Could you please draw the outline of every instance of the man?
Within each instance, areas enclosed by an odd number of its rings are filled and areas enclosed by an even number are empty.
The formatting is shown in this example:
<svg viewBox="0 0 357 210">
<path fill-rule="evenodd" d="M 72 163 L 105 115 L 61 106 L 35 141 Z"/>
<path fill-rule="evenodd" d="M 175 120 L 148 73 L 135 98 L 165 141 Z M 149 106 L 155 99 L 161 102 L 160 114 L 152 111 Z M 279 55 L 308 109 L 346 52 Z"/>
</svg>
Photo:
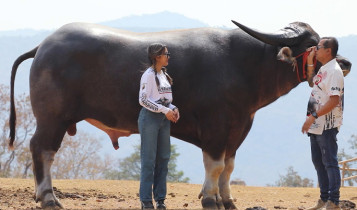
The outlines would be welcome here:
<svg viewBox="0 0 357 210">
<path fill-rule="evenodd" d="M 315 206 L 308 209 L 313 210 L 324 208 L 328 210 L 335 209 L 339 209 L 340 186 L 341 180 L 339 167 L 337 157 L 337 151 L 338 149 L 336 136 L 342 123 L 343 115 L 343 106 L 344 80 L 342 71 L 336 60 L 338 45 L 336 38 L 332 37 L 323 37 L 316 47 L 312 47 L 308 49 L 309 53 L 308 60 L 308 78 L 309 84 L 313 87 L 308 105 L 307 117 L 305 122 L 302 127 L 302 132 L 306 133 L 310 136 L 312 160 L 317 173 L 320 191 L 320 198 Z M 314 68 L 313 61 L 314 57 L 323 64 L 316 75 L 314 75 Z"/>
</svg>

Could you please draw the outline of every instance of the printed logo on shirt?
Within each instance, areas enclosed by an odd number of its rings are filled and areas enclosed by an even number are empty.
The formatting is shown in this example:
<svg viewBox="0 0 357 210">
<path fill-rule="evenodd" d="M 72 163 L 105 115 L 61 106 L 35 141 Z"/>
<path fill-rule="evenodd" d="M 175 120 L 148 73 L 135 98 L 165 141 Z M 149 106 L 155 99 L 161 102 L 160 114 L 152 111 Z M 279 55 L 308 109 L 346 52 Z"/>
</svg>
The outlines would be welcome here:
<svg viewBox="0 0 357 210">
<path fill-rule="evenodd" d="M 170 103 L 169 99 L 168 99 L 164 97 L 165 98 L 158 99 L 160 100 L 154 101 L 158 104 L 160 104 L 166 107 L 169 107 Z"/>
<path fill-rule="evenodd" d="M 156 111 L 158 111 L 158 106 L 155 104 L 151 102 L 147 99 L 147 95 L 144 93 L 142 94 L 140 99 L 142 103 L 146 108 Z"/>
<path fill-rule="evenodd" d="M 332 87 L 331 90 L 334 91 L 334 90 L 341 91 L 341 88 L 339 87 Z"/>
<path fill-rule="evenodd" d="M 315 82 L 315 85 L 319 85 L 317 84 L 321 83 L 322 79 L 322 76 L 319 74 L 320 75 L 316 75 L 315 80 L 314 84 Z"/>
<path fill-rule="evenodd" d="M 323 81 L 328 75 L 326 71 L 324 72 L 319 72 L 314 78 L 314 83 L 317 85 Z"/>
<path fill-rule="evenodd" d="M 160 94 L 167 93 L 172 93 L 171 87 L 164 87 L 160 86 L 159 88 L 158 86 L 158 91 Z"/>
</svg>

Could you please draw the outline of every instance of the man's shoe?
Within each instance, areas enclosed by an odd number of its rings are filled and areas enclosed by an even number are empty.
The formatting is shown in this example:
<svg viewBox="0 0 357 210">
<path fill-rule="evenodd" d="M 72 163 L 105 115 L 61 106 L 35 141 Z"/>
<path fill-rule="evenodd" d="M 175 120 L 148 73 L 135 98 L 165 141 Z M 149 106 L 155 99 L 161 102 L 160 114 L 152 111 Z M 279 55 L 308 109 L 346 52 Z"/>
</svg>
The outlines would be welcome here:
<svg viewBox="0 0 357 210">
<path fill-rule="evenodd" d="M 159 210 L 166 210 L 166 205 L 164 204 L 164 200 L 160 200 L 158 201 L 157 201 L 156 205 L 156 209 Z"/>
<path fill-rule="evenodd" d="M 329 200 L 328 200 L 325 208 L 323 209 L 330 210 L 339 210 L 342 209 L 338 206 L 340 205 L 337 205 L 333 202 Z"/>
<path fill-rule="evenodd" d="M 154 209 L 154 207 L 152 201 L 141 201 L 141 208 L 142 210 L 145 209 Z"/>
<path fill-rule="evenodd" d="M 326 206 L 327 202 L 322 201 L 324 200 L 319 199 L 317 203 L 314 207 L 307 208 L 306 210 L 318 210 L 324 208 Z"/>
</svg>

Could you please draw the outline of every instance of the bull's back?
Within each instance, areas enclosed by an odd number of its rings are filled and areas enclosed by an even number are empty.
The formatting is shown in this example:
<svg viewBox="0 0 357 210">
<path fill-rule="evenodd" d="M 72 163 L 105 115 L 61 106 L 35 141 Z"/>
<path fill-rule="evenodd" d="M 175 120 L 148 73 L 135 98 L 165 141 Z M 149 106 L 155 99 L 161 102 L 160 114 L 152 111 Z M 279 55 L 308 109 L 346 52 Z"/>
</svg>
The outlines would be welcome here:
<svg viewBox="0 0 357 210">
<path fill-rule="evenodd" d="M 65 121 L 78 121 L 88 118 L 94 118 L 110 126 L 115 126 L 122 119 L 129 119 L 130 122 L 136 121 L 137 115 L 139 108 L 137 97 L 140 77 L 142 68 L 140 63 L 130 62 L 133 58 L 133 49 L 127 49 L 127 44 L 133 41 L 103 29 L 102 27 L 94 28 L 89 25 L 70 24 L 63 27 L 50 36 L 41 44 L 35 57 L 31 68 L 30 79 L 30 85 L 31 99 L 35 116 L 39 119 L 44 119 L 49 116 L 59 118 Z M 141 55 L 145 57 L 145 51 Z"/>
</svg>

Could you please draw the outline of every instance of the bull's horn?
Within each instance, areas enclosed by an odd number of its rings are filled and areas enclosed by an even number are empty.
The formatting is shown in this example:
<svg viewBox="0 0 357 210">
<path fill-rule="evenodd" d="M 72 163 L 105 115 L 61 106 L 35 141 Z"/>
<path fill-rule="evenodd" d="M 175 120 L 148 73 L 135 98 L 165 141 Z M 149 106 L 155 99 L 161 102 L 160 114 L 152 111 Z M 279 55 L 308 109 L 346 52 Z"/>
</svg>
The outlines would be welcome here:
<svg viewBox="0 0 357 210">
<path fill-rule="evenodd" d="M 245 26 L 233 20 L 232 21 L 232 22 L 244 31 L 255 38 L 265 43 L 273 45 L 290 46 L 294 45 L 294 44 L 298 43 L 299 39 L 303 33 L 295 31 L 292 31 L 280 34 L 275 34 L 263 33 Z"/>
</svg>

